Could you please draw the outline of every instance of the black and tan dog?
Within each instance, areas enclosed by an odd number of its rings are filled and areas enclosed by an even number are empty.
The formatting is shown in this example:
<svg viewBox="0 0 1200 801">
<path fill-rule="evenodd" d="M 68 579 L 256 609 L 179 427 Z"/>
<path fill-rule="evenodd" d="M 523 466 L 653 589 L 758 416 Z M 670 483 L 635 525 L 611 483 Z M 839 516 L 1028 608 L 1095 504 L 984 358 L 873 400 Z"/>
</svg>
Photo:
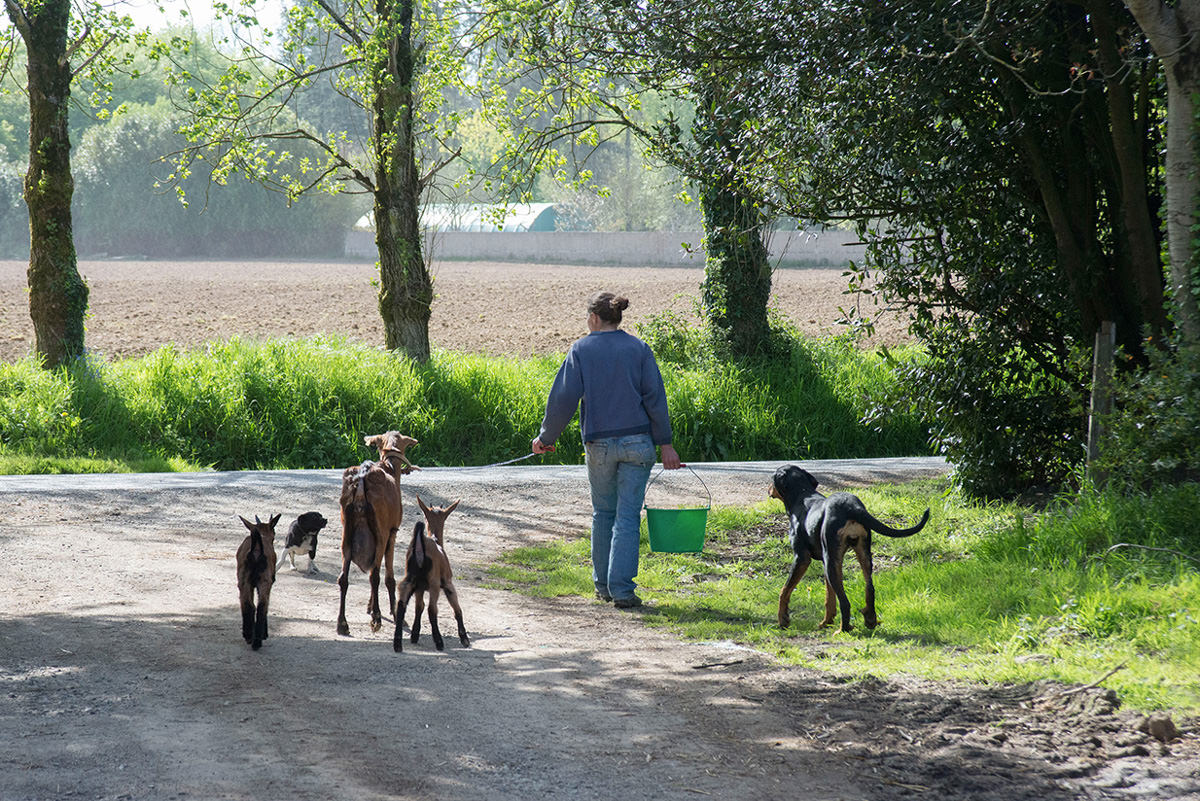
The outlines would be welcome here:
<svg viewBox="0 0 1200 801">
<path fill-rule="evenodd" d="M 790 623 L 789 606 L 791 595 L 813 558 L 820 559 L 824 567 L 826 591 L 825 617 L 820 627 L 830 626 L 839 608 L 842 632 L 851 630 L 849 602 L 844 588 L 842 563 L 846 550 L 853 550 L 863 571 L 865 582 L 865 607 L 861 609 L 867 629 L 877 627 L 872 574 L 871 533 L 876 532 L 891 537 L 907 537 L 920 531 L 929 520 L 929 509 L 914 527 L 899 530 L 886 526 L 871 515 L 857 496 L 840 491 L 827 497 L 816 491 L 819 482 L 810 474 L 796 465 L 785 465 L 775 472 L 769 494 L 783 501 L 790 518 L 790 537 L 794 558 L 790 574 L 779 598 L 778 623 L 785 629 Z"/>
</svg>

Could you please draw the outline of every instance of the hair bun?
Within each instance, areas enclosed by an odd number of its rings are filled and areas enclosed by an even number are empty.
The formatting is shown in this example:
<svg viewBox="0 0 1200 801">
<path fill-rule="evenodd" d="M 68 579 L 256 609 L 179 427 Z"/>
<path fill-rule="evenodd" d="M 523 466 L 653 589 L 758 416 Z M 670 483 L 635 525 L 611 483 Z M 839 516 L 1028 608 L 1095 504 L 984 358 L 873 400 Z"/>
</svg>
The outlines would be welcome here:
<svg viewBox="0 0 1200 801">
<path fill-rule="evenodd" d="M 622 296 L 617 296 L 610 292 L 598 292 L 589 298 L 588 311 L 595 314 L 602 320 L 608 323 L 620 324 L 623 310 L 629 306 L 629 300 Z"/>
</svg>

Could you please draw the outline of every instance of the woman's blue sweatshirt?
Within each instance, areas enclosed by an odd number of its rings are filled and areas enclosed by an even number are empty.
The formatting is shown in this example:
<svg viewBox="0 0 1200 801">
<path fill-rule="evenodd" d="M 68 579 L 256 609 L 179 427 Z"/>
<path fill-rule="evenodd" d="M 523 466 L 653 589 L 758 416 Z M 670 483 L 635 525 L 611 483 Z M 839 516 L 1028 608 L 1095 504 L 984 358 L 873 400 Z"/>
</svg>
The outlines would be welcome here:
<svg viewBox="0 0 1200 801">
<path fill-rule="evenodd" d="M 583 442 L 649 432 L 655 445 L 671 444 L 672 432 L 662 377 L 650 347 L 636 337 L 619 329 L 610 331 L 594 331 L 573 343 L 552 385 L 539 438 L 544 445 L 555 443 L 579 407 Z"/>
</svg>

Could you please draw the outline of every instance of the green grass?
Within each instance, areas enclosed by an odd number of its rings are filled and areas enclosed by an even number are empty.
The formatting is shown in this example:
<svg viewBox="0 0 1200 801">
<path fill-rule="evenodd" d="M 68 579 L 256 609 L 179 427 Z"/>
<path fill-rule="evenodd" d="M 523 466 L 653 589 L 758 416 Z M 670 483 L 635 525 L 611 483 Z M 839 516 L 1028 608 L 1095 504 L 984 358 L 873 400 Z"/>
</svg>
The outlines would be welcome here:
<svg viewBox="0 0 1200 801">
<path fill-rule="evenodd" d="M 876 515 L 895 524 L 908 524 L 929 505 L 932 520 L 922 533 L 907 539 L 874 538 L 879 629 L 866 631 L 859 616 L 851 633 L 817 629 L 825 608 L 821 567 L 814 564 L 791 598 L 792 628 L 782 632 L 776 625 L 778 595 L 790 563 L 786 517 L 778 500 L 746 508 L 714 509 L 710 515 L 705 550 L 699 554 L 649 554 L 644 530 L 639 592 L 649 604 L 642 620 L 694 640 L 734 641 L 766 652 L 782 660 L 851 676 L 906 674 L 983 682 L 1025 682 L 1044 679 L 1087 685 L 1122 665 L 1103 685 L 1117 690 L 1126 704 L 1139 709 L 1171 708 L 1193 714 L 1200 712 L 1200 578 L 1195 563 L 1170 552 L 1127 547 L 1107 551 L 1118 543 L 1157 547 L 1200 557 L 1200 534 L 1194 527 L 1200 485 L 1185 485 L 1138 498 L 1090 491 L 1039 514 L 1015 504 L 969 505 L 948 492 L 944 481 L 857 490 Z M 490 573 L 495 584 L 538 596 L 592 595 L 586 531 L 576 538 L 511 552 Z M 851 557 L 847 564 L 847 591 L 856 610 L 862 601 L 862 579 Z M 1155 525 L 1133 525 L 1154 518 Z"/>
<path fill-rule="evenodd" d="M 373 455 L 362 446 L 362 436 L 397 428 L 421 441 L 411 455 L 419 465 L 478 465 L 526 454 L 542 418 L 546 395 L 562 357 L 498 358 L 437 351 L 427 364 L 418 364 L 396 354 L 324 336 L 299 340 L 221 341 L 191 352 L 167 346 L 145 357 L 111 362 L 90 360 L 66 369 L 45 372 L 31 360 L 0 364 L 0 472 L 112 472 L 149 470 L 331 468 L 353 464 Z M 886 395 L 895 382 L 888 360 L 840 340 L 809 341 L 796 338 L 789 359 L 738 366 L 707 358 L 662 362 L 678 452 L 691 461 L 910 455 L 928 453 L 927 434 L 914 415 L 896 414 L 882 431 L 861 423 L 873 397 Z M 581 463 L 582 453 L 577 418 L 559 440 L 559 449 L 540 463 Z"/>
</svg>

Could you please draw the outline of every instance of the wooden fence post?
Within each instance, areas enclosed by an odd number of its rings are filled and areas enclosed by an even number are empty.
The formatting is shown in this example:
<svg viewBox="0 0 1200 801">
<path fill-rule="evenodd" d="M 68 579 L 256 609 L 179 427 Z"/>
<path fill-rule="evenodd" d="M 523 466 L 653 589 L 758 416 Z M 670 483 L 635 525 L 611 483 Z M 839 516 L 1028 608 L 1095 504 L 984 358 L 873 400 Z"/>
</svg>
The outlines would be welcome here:
<svg viewBox="0 0 1200 801">
<path fill-rule="evenodd" d="M 1095 337 L 1091 400 L 1089 417 L 1086 466 L 1088 475 L 1097 486 L 1102 485 L 1107 477 L 1105 472 L 1095 467 L 1104 430 L 1103 417 L 1112 412 L 1111 384 L 1115 345 L 1115 324 L 1110 321 L 1103 321 Z"/>
</svg>

